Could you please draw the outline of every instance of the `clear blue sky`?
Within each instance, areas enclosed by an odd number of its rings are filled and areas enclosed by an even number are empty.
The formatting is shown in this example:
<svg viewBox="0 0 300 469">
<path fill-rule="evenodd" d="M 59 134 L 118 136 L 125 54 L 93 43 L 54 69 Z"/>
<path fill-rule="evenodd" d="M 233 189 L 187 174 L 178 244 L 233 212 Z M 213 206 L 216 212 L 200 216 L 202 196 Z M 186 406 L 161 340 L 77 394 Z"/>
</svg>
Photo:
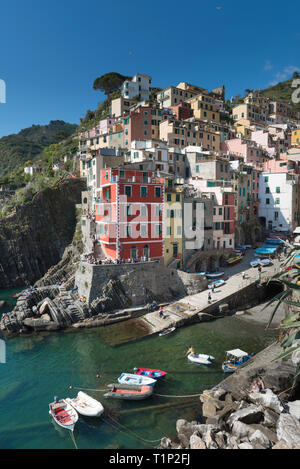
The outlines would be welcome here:
<svg viewBox="0 0 300 469">
<path fill-rule="evenodd" d="M 10 0 L 1 4 L 1 28 L 0 79 L 5 80 L 7 88 L 7 104 L 0 104 L 0 136 L 7 135 L 34 124 L 45 124 L 52 120 L 60 119 L 73 123 L 79 123 L 79 118 L 84 116 L 87 109 L 95 109 L 104 96 L 92 89 L 94 78 L 111 71 L 116 71 L 126 75 L 133 75 L 138 72 L 152 75 L 152 86 L 166 87 L 184 81 L 211 89 L 224 84 L 227 98 L 244 92 L 245 88 L 264 88 L 274 82 L 289 78 L 293 70 L 300 69 L 299 45 L 300 41 L 299 0 L 274 1 L 264 0 L 246 2 L 234 0 L 192 0 L 188 2 L 147 0 L 114 1 L 92 0 L 53 0 L 49 2 L 38 0 Z"/>
</svg>

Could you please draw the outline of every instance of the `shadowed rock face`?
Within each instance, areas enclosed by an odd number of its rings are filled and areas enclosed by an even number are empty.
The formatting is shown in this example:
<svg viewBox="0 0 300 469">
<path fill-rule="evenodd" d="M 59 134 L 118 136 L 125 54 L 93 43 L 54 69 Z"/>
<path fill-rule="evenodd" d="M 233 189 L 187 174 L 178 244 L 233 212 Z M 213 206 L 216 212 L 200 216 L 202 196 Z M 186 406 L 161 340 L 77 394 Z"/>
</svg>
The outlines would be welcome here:
<svg viewBox="0 0 300 469">
<path fill-rule="evenodd" d="M 76 209 L 75 205 L 81 203 L 81 191 L 85 190 L 85 183 L 78 179 L 69 179 L 56 186 L 44 190 L 34 196 L 33 200 L 17 208 L 17 213 L 0 220 L 0 288 L 20 287 L 33 283 L 44 275 L 50 267 L 58 263 L 62 257 L 65 249 L 72 241 L 76 224 Z"/>
</svg>

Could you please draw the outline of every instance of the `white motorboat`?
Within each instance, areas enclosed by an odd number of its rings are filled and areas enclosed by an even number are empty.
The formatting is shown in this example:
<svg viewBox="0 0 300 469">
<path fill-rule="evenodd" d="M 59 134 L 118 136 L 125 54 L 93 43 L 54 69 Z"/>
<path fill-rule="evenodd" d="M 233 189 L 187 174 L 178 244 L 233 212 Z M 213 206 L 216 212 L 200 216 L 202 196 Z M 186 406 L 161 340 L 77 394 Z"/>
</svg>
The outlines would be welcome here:
<svg viewBox="0 0 300 469">
<path fill-rule="evenodd" d="M 175 331 L 176 329 L 176 327 L 171 327 L 167 329 L 166 329 L 160 333 L 159 334 L 160 337 L 167 335 Z"/>
<path fill-rule="evenodd" d="M 194 363 L 204 364 L 208 365 L 212 364 L 210 360 L 214 360 L 214 357 L 209 355 L 203 354 L 199 354 L 193 353 L 195 354 L 189 354 L 187 358 L 188 358 L 188 360 Z"/>
<path fill-rule="evenodd" d="M 128 373 L 122 373 L 120 377 L 118 379 L 118 383 L 127 385 L 142 386 L 153 386 L 156 384 L 156 380 L 152 378 L 150 378 L 146 376 Z"/>
<path fill-rule="evenodd" d="M 225 285 L 225 281 L 221 279 L 220 280 L 216 280 L 212 282 L 209 285 L 208 283 L 208 287 L 209 289 L 216 288 L 217 288 L 223 285 L 224 283 Z"/>
<path fill-rule="evenodd" d="M 240 349 L 235 349 L 226 352 L 226 359 L 222 365 L 222 368 L 225 373 L 233 372 L 237 370 L 240 366 L 244 365 L 251 357 L 248 353 Z"/>
<path fill-rule="evenodd" d="M 102 415 L 104 411 L 104 408 L 100 402 L 91 397 L 85 393 L 79 390 L 77 397 L 73 399 L 66 398 L 66 402 L 69 404 L 80 414 L 87 417 L 98 417 Z"/>
<path fill-rule="evenodd" d="M 78 415 L 75 409 L 68 403 L 66 399 L 60 399 L 54 398 L 54 402 L 49 404 L 49 413 L 53 418 L 56 423 L 61 427 L 69 430 L 74 431 L 75 424 L 78 420 Z"/>
</svg>

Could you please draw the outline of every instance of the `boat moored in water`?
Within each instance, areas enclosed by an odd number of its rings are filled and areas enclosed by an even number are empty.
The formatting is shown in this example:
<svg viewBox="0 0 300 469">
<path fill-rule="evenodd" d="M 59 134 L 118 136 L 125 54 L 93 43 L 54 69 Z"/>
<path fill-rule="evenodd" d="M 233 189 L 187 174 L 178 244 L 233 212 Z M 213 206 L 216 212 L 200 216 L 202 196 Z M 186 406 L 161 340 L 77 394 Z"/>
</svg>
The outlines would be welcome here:
<svg viewBox="0 0 300 469">
<path fill-rule="evenodd" d="M 143 386 L 141 385 L 149 386 L 153 386 L 155 385 L 157 381 L 155 379 L 140 375 L 129 373 L 122 373 L 120 377 L 118 379 L 118 383 L 128 385 L 134 385 Z"/>
<path fill-rule="evenodd" d="M 242 260 L 242 256 L 240 255 L 235 257 L 230 258 L 226 261 L 229 266 L 232 265 L 233 265 L 241 261 Z"/>
<path fill-rule="evenodd" d="M 187 357 L 190 362 L 208 365 L 212 364 L 211 360 L 214 360 L 214 357 L 209 355 L 204 354 L 190 353 Z"/>
<path fill-rule="evenodd" d="M 74 431 L 75 424 L 78 420 L 78 415 L 76 410 L 64 399 L 60 399 L 54 398 L 54 402 L 49 404 L 49 413 L 53 418 L 56 423 L 61 427 L 69 430 Z"/>
<path fill-rule="evenodd" d="M 222 364 L 222 368 L 225 373 L 229 372 L 233 372 L 237 370 L 240 366 L 244 365 L 251 357 L 248 353 L 239 349 L 235 349 L 226 352 L 226 359 L 224 363 Z"/>
<path fill-rule="evenodd" d="M 157 379 L 165 377 L 167 374 L 167 372 L 159 370 L 146 368 L 134 368 L 134 374 L 146 376 L 155 379 Z"/>
<path fill-rule="evenodd" d="M 73 398 L 66 398 L 66 402 L 67 402 L 80 414 L 87 417 L 99 417 L 104 413 L 104 408 L 100 402 L 91 397 L 85 393 L 79 390 L 77 397 Z"/>
<path fill-rule="evenodd" d="M 176 329 L 176 327 L 171 327 L 167 329 L 166 329 L 160 333 L 159 334 L 160 337 L 167 335 L 175 331 Z"/>
<path fill-rule="evenodd" d="M 108 393 L 104 394 L 104 397 L 109 398 L 121 399 L 130 400 L 142 400 L 150 397 L 153 392 L 153 386 L 137 386 L 121 384 L 111 384 L 107 387 L 111 389 Z"/>
</svg>

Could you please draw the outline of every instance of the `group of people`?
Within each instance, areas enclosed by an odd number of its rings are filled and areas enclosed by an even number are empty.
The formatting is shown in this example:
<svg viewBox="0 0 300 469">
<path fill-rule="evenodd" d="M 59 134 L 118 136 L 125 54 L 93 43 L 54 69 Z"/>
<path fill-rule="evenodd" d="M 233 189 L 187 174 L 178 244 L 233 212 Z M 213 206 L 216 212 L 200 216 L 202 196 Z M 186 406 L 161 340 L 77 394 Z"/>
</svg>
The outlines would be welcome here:
<svg viewBox="0 0 300 469">
<path fill-rule="evenodd" d="M 265 389 L 265 385 L 261 376 L 257 377 L 259 378 L 253 380 L 252 385 L 250 389 L 250 392 L 261 392 Z"/>
</svg>

